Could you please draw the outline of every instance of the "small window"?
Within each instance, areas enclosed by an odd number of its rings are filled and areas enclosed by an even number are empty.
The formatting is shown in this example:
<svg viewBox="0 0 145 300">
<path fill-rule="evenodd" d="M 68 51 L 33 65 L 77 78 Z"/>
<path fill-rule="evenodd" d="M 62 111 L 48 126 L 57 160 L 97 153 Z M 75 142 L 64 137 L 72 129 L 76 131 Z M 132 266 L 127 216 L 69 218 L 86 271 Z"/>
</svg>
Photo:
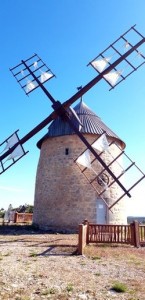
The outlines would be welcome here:
<svg viewBox="0 0 145 300">
<path fill-rule="evenodd" d="M 68 155 L 69 153 L 69 148 L 65 148 L 65 155 Z"/>
</svg>

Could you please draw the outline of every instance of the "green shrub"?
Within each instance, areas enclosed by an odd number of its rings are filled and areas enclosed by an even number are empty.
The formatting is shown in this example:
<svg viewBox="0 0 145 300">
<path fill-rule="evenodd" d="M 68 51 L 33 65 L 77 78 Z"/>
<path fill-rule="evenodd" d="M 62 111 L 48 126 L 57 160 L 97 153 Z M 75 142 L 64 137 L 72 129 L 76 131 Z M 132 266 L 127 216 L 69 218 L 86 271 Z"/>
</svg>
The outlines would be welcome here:
<svg viewBox="0 0 145 300">
<path fill-rule="evenodd" d="M 73 285 L 70 283 L 69 283 L 66 288 L 67 292 L 72 292 L 73 290 Z"/>
<path fill-rule="evenodd" d="M 25 211 L 27 213 L 33 213 L 34 206 L 32 205 L 27 205 Z"/>
<path fill-rule="evenodd" d="M 111 289 L 112 290 L 119 293 L 122 293 L 127 291 L 127 288 L 125 284 L 123 283 L 118 282 L 114 283 L 114 284 Z"/>
<path fill-rule="evenodd" d="M 0 218 L 4 218 L 5 212 L 6 211 L 2 210 L 0 212 Z"/>
<path fill-rule="evenodd" d="M 29 257 L 37 257 L 37 253 L 35 252 L 30 252 Z"/>
<path fill-rule="evenodd" d="M 93 255 L 92 260 L 100 260 L 102 258 L 99 256 L 94 256 Z"/>
</svg>

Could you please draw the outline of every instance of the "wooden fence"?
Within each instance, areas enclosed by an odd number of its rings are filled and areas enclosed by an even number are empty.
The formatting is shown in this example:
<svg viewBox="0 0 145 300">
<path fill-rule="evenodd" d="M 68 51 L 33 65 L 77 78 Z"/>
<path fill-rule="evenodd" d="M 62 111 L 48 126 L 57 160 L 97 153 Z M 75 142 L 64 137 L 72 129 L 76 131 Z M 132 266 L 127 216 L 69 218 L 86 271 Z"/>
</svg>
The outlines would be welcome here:
<svg viewBox="0 0 145 300">
<path fill-rule="evenodd" d="M 83 251 L 86 245 L 92 243 L 112 243 L 129 244 L 133 245 L 137 247 L 145 245 L 145 226 L 143 225 L 139 225 L 137 221 L 136 221 L 129 225 L 108 225 L 94 224 L 90 223 L 86 220 L 85 219 L 84 223 L 79 225 L 79 237 L 78 250 L 79 254 L 83 254 Z"/>
<path fill-rule="evenodd" d="M 15 215 L 15 223 L 32 223 L 32 219 L 33 215 L 32 213 L 20 213 L 16 212 Z"/>
<path fill-rule="evenodd" d="M 13 211 L 11 211 L 7 219 L 5 219 L 5 217 L 1 219 L 1 223 L 2 225 L 6 225 L 16 223 L 27 223 L 31 224 L 32 223 L 33 213 L 20 213 Z"/>
<path fill-rule="evenodd" d="M 139 225 L 139 235 L 140 245 L 143 245 L 144 247 L 145 243 L 145 225 Z"/>
</svg>

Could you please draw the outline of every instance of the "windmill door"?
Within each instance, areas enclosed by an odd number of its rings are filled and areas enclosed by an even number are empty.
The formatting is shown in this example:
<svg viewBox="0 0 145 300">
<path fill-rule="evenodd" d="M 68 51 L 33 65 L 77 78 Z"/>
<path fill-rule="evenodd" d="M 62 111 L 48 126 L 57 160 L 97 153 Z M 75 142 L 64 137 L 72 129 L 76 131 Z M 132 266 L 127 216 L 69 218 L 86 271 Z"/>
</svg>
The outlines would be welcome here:
<svg viewBox="0 0 145 300">
<path fill-rule="evenodd" d="M 99 224 L 106 224 L 107 222 L 107 207 L 104 201 L 100 198 L 98 198 L 96 202 L 96 211 L 97 209 L 96 218 L 96 223 Z"/>
</svg>

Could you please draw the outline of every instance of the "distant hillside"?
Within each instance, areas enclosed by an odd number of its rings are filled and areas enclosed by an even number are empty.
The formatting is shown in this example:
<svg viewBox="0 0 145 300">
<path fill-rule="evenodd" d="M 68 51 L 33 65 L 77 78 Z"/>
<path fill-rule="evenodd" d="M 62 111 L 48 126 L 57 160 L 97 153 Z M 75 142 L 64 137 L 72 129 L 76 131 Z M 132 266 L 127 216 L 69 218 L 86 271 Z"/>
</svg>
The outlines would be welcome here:
<svg viewBox="0 0 145 300">
<path fill-rule="evenodd" d="M 143 216 L 128 216 L 127 219 L 127 223 L 129 224 L 136 220 L 140 223 L 144 223 L 145 225 L 145 216 L 141 217 Z"/>
</svg>

